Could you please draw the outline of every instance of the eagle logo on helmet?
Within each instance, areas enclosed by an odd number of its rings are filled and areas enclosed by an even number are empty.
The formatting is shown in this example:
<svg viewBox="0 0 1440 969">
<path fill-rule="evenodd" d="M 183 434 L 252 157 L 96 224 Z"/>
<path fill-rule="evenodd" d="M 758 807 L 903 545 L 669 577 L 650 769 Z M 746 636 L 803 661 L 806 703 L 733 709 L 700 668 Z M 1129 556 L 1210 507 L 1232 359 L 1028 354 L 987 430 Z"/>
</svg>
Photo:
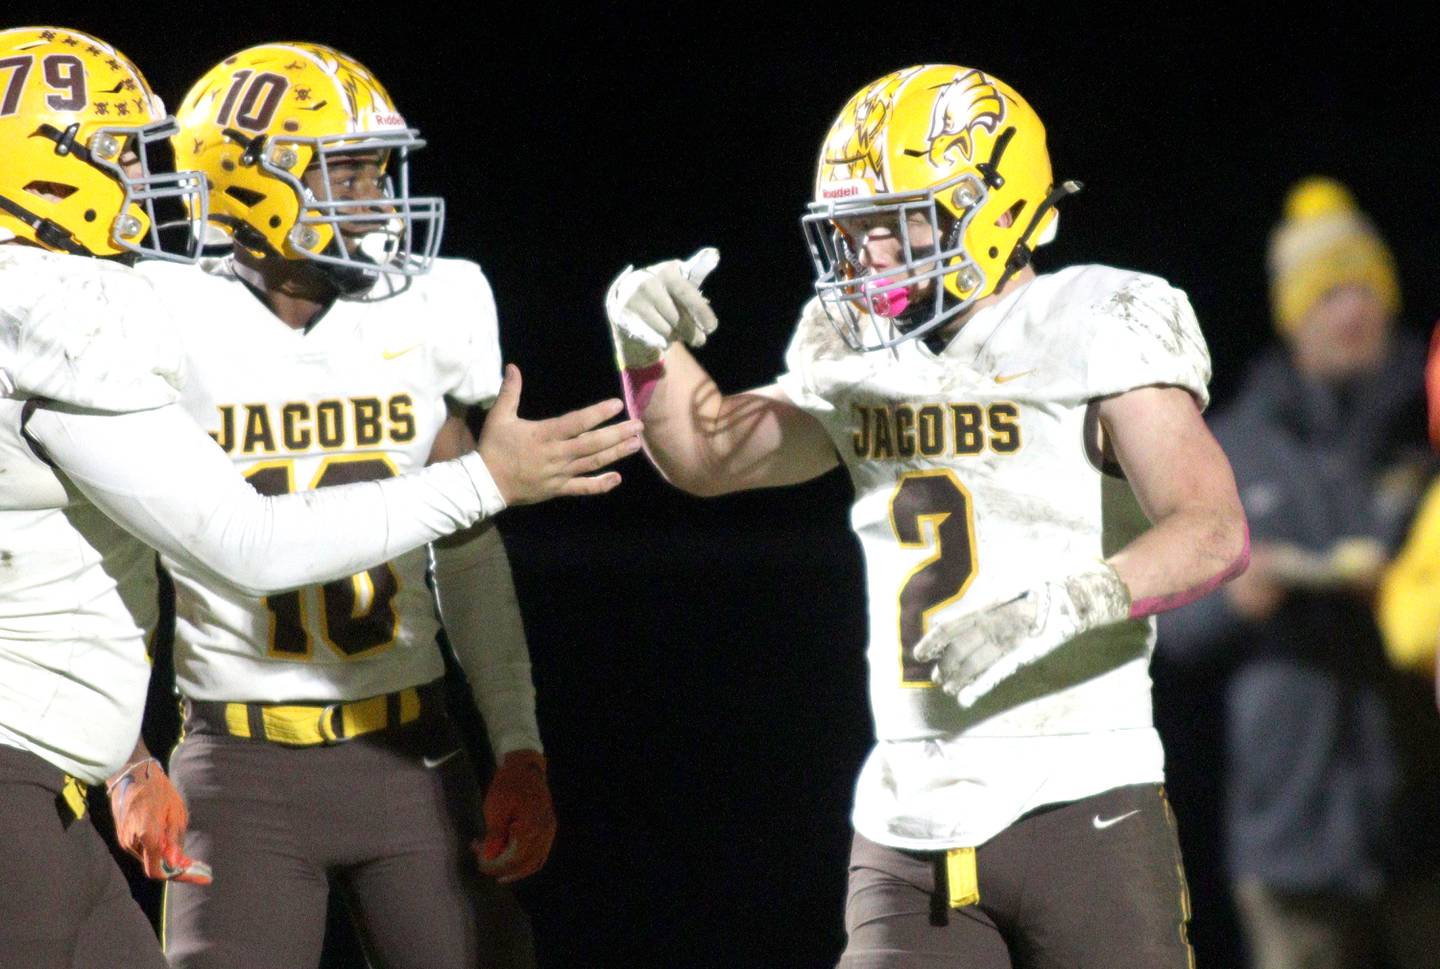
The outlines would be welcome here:
<svg viewBox="0 0 1440 969">
<path fill-rule="evenodd" d="M 973 132 L 980 128 L 993 135 L 1004 119 L 1006 109 L 1004 98 L 993 81 L 977 69 L 970 71 L 940 88 L 933 107 L 931 123 L 927 139 L 929 147 L 927 157 L 931 165 L 937 168 L 950 168 L 962 161 L 968 164 L 974 162 L 974 145 Z"/>
</svg>

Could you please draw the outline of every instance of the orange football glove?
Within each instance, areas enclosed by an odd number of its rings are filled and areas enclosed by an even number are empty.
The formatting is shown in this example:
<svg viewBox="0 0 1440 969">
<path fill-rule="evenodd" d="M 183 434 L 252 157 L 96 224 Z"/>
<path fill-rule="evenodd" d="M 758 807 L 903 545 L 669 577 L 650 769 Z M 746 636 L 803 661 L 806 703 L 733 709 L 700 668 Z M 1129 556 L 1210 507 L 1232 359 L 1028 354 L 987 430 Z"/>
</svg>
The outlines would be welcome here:
<svg viewBox="0 0 1440 969">
<path fill-rule="evenodd" d="M 181 798 L 158 761 L 151 757 L 133 764 L 106 785 L 118 841 L 122 848 L 140 861 L 148 878 L 210 885 L 212 877 L 209 867 L 186 856 L 180 848 L 189 817 Z"/>
<path fill-rule="evenodd" d="M 486 834 L 483 845 L 477 841 L 471 846 L 481 870 L 504 885 L 536 873 L 544 864 L 554 839 L 557 824 L 546 779 L 546 760 L 542 754 L 530 749 L 506 753 L 492 780 L 483 805 Z"/>
</svg>

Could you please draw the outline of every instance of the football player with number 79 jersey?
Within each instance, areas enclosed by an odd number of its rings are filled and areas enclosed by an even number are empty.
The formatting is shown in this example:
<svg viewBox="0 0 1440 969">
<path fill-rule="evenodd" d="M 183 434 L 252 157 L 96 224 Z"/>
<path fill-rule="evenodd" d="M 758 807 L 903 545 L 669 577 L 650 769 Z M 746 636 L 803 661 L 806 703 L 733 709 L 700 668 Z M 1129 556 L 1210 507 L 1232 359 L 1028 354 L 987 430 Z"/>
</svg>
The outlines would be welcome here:
<svg viewBox="0 0 1440 969">
<path fill-rule="evenodd" d="M 319 957 L 330 885 L 343 891 L 372 965 L 389 969 L 532 964 L 528 920 L 502 883 L 524 878 L 542 866 L 555 831 L 525 641 L 503 544 L 494 528 L 482 528 L 330 584 L 261 599 L 237 594 L 176 561 L 166 560 L 176 586 L 175 666 L 186 730 L 170 761 L 170 774 L 189 814 L 185 848 L 215 869 L 210 886 L 173 881 L 166 888 L 164 937 L 171 966 L 244 969 L 314 965 Z M 258 490 L 280 494 L 402 474 L 471 446 L 463 408 L 491 405 L 518 381 L 502 373 L 494 296 L 477 265 L 437 256 L 444 205 L 409 193 L 409 156 L 422 145 L 371 72 L 346 55 L 315 43 L 254 46 L 226 59 L 194 84 L 177 111 L 176 159 L 211 178 L 210 223 L 232 241 L 231 253 L 196 270 L 156 264 L 142 267 L 177 314 L 190 319 L 183 346 L 190 377 L 181 402 Z M 482 806 L 475 772 L 444 712 L 437 604 L 426 580 L 431 568 L 445 627 L 486 723 L 497 766 Z M 147 782 L 168 788 L 164 775 L 152 769 Z M 151 817 L 152 837 L 165 820 Z"/>
<path fill-rule="evenodd" d="M 934 64 L 897 71 L 866 86 L 841 111 L 821 149 L 815 198 L 803 220 L 817 272 L 814 298 L 803 310 L 776 384 L 724 395 L 683 344 L 702 345 L 717 321 L 699 286 L 718 260 L 714 250 L 620 274 L 606 303 L 631 415 L 646 419 L 646 452 L 669 481 L 700 496 L 805 481 L 844 463 L 856 488 L 851 520 L 863 546 L 868 574 L 870 696 L 877 740 L 857 783 L 844 969 L 928 966 L 973 969 L 1188 969 L 1188 901 L 1173 820 L 1163 794 L 1163 752 L 1152 721 L 1149 672 L 1155 613 L 1200 596 L 1245 566 L 1246 527 L 1228 463 L 1199 415 L 1207 401 L 1208 353 L 1185 295 L 1155 277 L 1093 264 L 1037 274 L 1031 255 L 1056 232 L 1056 205 L 1080 186 L 1054 182 L 1040 118 L 1011 87 L 979 70 Z"/>
<path fill-rule="evenodd" d="M 553 421 L 522 422 L 509 404 L 487 420 L 479 450 L 405 477 L 353 484 L 318 495 L 265 497 L 252 488 L 175 402 L 184 377 L 175 324 L 148 281 L 124 263 L 136 254 L 194 260 L 161 230 L 168 218 L 204 223 L 206 182 L 197 171 L 157 172 L 150 168 L 152 146 L 173 132 L 174 123 L 133 62 L 98 38 L 66 28 L 0 29 L 0 402 L 0 871 L 0 966 L 64 969 L 95 959 L 108 967 L 161 969 L 165 963 L 152 930 L 86 813 L 85 788 L 117 773 L 136 744 L 150 671 L 144 642 L 156 619 L 155 548 L 194 573 L 257 595 L 280 595 L 300 584 L 337 579 L 473 524 L 509 504 L 613 487 L 618 477 L 582 478 L 590 458 L 625 454 L 625 427 L 584 432 L 620 409 L 619 401 Z M 129 804 L 141 763 L 112 787 L 112 801 Z M 172 844 L 157 861 L 203 879 Z"/>
</svg>

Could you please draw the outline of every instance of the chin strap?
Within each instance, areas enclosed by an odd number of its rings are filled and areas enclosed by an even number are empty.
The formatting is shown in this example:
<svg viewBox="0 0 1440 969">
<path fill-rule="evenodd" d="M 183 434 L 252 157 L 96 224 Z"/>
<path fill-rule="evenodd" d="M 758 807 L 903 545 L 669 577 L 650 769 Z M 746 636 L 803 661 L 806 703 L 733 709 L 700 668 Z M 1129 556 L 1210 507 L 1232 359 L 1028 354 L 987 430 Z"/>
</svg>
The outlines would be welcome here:
<svg viewBox="0 0 1440 969">
<path fill-rule="evenodd" d="M 44 247 L 74 255 L 92 256 L 94 254 L 76 240 L 71 232 L 53 220 L 47 219 L 27 209 L 5 196 L 0 196 L 0 209 L 30 227 L 34 232 L 36 241 Z"/>
<path fill-rule="evenodd" d="M 335 292 L 339 298 L 361 295 L 373 288 L 379 275 L 378 267 L 361 254 L 347 252 L 345 256 L 351 263 L 346 265 L 310 260 L 305 261 Z M 338 227 L 326 249 L 327 254 L 346 253 Z"/>
<path fill-rule="evenodd" d="M 261 133 L 251 137 L 233 128 L 222 128 L 222 137 L 226 138 L 239 145 L 242 149 L 240 164 L 246 168 L 256 164 L 263 150 L 267 137 L 266 133 Z"/>
<path fill-rule="evenodd" d="M 88 164 L 94 164 L 93 157 L 88 149 L 77 141 L 80 125 L 76 123 L 69 126 L 63 131 L 48 124 L 41 124 L 35 133 L 56 142 L 55 154 L 59 156 L 72 155 Z"/>
<path fill-rule="evenodd" d="M 1004 130 L 996 140 L 991 156 L 988 161 L 977 163 L 976 168 L 989 188 L 996 189 L 1003 187 L 1005 181 L 999 172 L 999 164 L 1008 145 L 1016 133 L 1016 129 L 1012 126 Z"/>
<path fill-rule="evenodd" d="M 1027 243 L 1036 230 L 1044 216 L 1062 200 L 1081 191 L 1083 183 L 1072 180 L 1067 180 L 1053 187 L 1035 211 L 1026 227 L 1017 240 L 1006 262 L 1005 269 L 995 287 L 995 291 L 999 291 L 1013 275 L 1030 264 L 1034 252 Z"/>
</svg>

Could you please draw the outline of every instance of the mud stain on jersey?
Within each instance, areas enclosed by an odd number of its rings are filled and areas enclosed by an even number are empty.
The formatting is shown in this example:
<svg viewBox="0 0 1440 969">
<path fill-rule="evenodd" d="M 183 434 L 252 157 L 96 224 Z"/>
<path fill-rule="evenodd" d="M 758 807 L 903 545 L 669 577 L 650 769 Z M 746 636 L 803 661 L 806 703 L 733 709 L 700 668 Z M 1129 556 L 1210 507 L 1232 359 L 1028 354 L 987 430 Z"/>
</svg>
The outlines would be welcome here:
<svg viewBox="0 0 1440 969">
<path fill-rule="evenodd" d="M 13 553 L 7 550 L 0 550 L 0 568 L 8 568 L 12 567 L 14 558 Z"/>
<path fill-rule="evenodd" d="M 978 484 L 972 486 L 978 500 L 982 502 L 988 515 L 1019 523 L 1038 539 L 1044 541 L 1058 529 L 1082 535 L 1094 529 L 1094 521 L 1073 513 L 1067 514 L 1064 509 L 1038 496 L 1023 494 L 1007 488 L 991 487 Z"/>
<path fill-rule="evenodd" d="M 1127 329 L 1138 336 L 1158 340 L 1167 355 L 1182 357 L 1187 356 L 1187 347 L 1192 354 L 1198 346 L 1197 336 L 1185 322 L 1185 316 L 1173 291 L 1154 280 L 1136 278 L 1128 281 L 1096 307 L 1103 314 L 1123 321 Z"/>
</svg>

